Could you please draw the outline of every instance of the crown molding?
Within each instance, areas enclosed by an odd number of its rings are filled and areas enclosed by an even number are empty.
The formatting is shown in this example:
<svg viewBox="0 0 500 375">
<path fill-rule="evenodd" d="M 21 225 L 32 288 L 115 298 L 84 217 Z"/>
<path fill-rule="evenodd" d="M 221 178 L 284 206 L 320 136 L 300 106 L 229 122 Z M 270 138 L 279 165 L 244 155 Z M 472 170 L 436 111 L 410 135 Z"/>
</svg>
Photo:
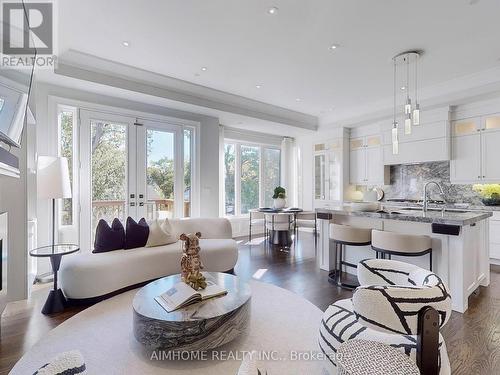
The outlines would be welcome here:
<svg viewBox="0 0 500 375">
<path fill-rule="evenodd" d="M 287 109 L 195 84 L 175 78 L 158 74 L 100 58 L 76 51 L 69 51 L 60 57 L 55 73 L 59 75 L 96 83 L 185 103 L 197 106 L 283 124 L 307 130 L 318 130 L 318 117 Z"/>
</svg>

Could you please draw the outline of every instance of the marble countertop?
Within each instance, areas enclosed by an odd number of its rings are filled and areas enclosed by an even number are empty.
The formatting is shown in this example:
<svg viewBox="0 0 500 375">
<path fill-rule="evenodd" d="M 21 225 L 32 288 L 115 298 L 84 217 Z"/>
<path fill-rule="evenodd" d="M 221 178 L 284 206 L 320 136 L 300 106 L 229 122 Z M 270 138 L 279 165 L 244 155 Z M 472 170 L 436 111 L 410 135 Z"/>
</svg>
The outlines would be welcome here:
<svg viewBox="0 0 500 375">
<path fill-rule="evenodd" d="M 500 206 L 488 206 L 484 205 L 464 204 L 455 204 L 446 204 L 443 206 L 447 209 L 454 210 L 479 211 L 485 211 L 496 212 L 496 211 L 500 212 Z M 395 207 L 408 207 L 415 208 L 417 207 L 422 208 L 422 206 L 415 205 L 414 203 L 394 202 L 382 201 L 384 202 L 380 202 L 382 206 L 394 208 Z M 429 204 L 429 208 L 437 208 L 442 209 L 443 205 Z"/>
<path fill-rule="evenodd" d="M 391 207 L 391 210 L 384 212 L 379 211 L 375 212 L 352 211 L 349 206 L 341 206 L 334 208 L 320 208 L 316 209 L 316 213 L 327 213 L 337 215 L 341 215 L 389 220 L 394 220 L 423 223 L 432 223 L 463 226 L 472 224 L 492 216 L 492 212 L 483 211 L 452 209 L 430 209 L 425 213 L 419 207 L 397 207 L 387 204 L 383 207 Z"/>
</svg>

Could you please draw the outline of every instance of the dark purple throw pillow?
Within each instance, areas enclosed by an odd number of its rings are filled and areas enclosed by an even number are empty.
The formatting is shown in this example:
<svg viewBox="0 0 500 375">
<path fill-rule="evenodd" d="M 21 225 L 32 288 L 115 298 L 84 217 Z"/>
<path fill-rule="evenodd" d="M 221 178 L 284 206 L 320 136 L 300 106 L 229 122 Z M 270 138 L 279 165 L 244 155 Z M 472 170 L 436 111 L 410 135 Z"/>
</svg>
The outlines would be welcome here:
<svg viewBox="0 0 500 375">
<path fill-rule="evenodd" d="M 105 220 L 101 219 L 98 223 L 96 230 L 95 240 L 93 253 L 98 253 L 111 251 L 121 249 L 123 249 L 125 244 L 125 230 L 122 224 L 119 219 L 115 218 L 112 223 L 111 228 Z"/>
<path fill-rule="evenodd" d="M 130 249 L 142 247 L 146 245 L 148 239 L 149 233 L 149 227 L 145 219 L 141 218 L 137 223 L 130 217 L 128 217 L 126 223 L 125 249 Z"/>
</svg>

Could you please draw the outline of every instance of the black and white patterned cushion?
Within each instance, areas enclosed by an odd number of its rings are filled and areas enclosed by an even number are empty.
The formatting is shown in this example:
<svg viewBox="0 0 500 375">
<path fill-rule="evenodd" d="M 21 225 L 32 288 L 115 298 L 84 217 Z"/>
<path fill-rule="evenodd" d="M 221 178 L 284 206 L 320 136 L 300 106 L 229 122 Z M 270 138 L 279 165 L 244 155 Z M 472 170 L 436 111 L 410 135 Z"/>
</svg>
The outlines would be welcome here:
<svg viewBox="0 0 500 375">
<path fill-rule="evenodd" d="M 362 287 L 357 288 L 353 296 L 354 311 L 358 318 L 368 327 L 384 331 L 411 335 L 417 333 L 418 312 L 426 306 L 430 306 L 437 310 L 440 316 L 440 326 L 444 325 L 448 320 L 451 314 L 451 297 L 446 287 L 442 281 L 436 274 L 413 265 L 397 261 L 377 259 L 363 260 L 358 264 L 358 273 Z M 381 278 L 373 285 L 365 285 L 366 280 L 373 281 L 377 278 Z"/>
<path fill-rule="evenodd" d="M 86 374 L 86 366 L 83 357 L 79 351 L 68 351 L 60 354 L 53 358 L 47 363 L 38 369 L 33 375 L 81 375 Z"/>
<path fill-rule="evenodd" d="M 356 289 L 352 299 L 339 300 L 327 308 L 323 316 L 319 334 L 319 344 L 321 349 L 331 360 L 335 366 L 335 354 L 340 344 L 348 340 L 355 339 L 377 341 L 399 349 L 415 361 L 417 345 L 416 326 L 417 312 L 424 306 L 431 306 L 437 309 L 441 316 L 441 325 L 445 324 L 451 314 L 451 301 L 447 289 L 439 278 L 433 273 L 412 265 L 396 261 L 375 259 L 363 261 L 358 266 L 358 279 L 363 286 Z M 439 334 L 439 349 L 440 371 L 441 375 L 450 373 L 450 366 L 445 344 L 443 338 Z M 376 285 L 364 285 L 365 282 L 371 282 Z"/>
</svg>

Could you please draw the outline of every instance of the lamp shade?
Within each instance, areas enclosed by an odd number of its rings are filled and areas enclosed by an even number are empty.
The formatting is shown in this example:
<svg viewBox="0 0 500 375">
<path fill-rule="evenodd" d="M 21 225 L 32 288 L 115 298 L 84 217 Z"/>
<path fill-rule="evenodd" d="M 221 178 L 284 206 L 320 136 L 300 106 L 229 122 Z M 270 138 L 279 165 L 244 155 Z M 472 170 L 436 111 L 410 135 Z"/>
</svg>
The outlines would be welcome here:
<svg viewBox="0 0 500 375">
<path fill-rule="evenodd" d="M 63 157 L 45 156 L 39 156 L 37 166 L 37 185 L 38 197 L 48 199 L 71 198 L 71 188 L 67 158 Z"/>
</svg>

